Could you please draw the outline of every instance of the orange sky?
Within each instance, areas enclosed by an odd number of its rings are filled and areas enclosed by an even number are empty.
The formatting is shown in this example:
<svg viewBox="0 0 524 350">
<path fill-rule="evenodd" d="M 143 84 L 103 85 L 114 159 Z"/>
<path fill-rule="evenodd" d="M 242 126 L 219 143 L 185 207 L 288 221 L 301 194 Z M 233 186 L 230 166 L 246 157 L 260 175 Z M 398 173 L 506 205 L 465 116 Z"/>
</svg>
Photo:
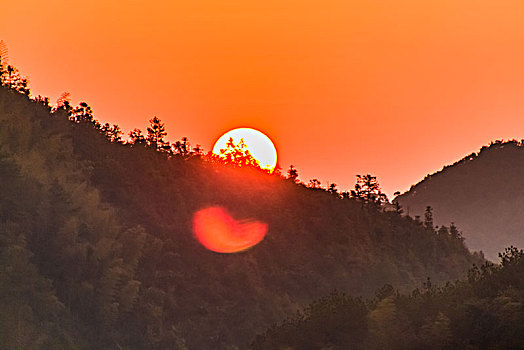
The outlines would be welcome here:
<svg viewBox="0 0 524 350">
<path fill-rule="evenodd" d="M 78 1 L 0 0 L 0 37 L 9 47 L 9 61 L 29 77 L 33 93 L 49 96 L 54 100 L 63 92 L 70 92 L 74 103 L 86 100 L 93 108 L 97 119 L 119 124 L 126 132 L 135 127 L 145 129 L 149 119 L 156 115 L 165 122 L 171 141 L 185 137 L 209 150 L 220 133 L 234 127 L 250 126 L 266 132 L 276 143 L 283 169 L 294 163 L 305 183 L 312 178 L 337 183 L 342 190 L 353 187 L 355 174 L 374 173 L 388 195 L 397 190 L 404 191 L 427 174 L 438 170 L 495 139 L 524 138 L 524 0 L 332 0 L 328 1 L 298 0 L 177 0 L 122 1 L 100 0 Z"/>
</svg>

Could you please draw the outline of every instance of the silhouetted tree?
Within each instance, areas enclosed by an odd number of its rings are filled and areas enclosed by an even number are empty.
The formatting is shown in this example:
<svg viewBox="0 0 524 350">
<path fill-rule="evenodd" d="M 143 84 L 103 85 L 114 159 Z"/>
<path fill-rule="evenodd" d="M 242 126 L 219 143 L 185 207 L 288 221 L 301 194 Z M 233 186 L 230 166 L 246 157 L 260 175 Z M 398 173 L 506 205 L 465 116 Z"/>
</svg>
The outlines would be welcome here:
<svg viewBox="0 0 524 350">
<path fill-rule="evenodd" d="M 321 187 L 321 183 L 318 179 L 314 178 L 314 179 L 309 180 L 308 187 L 311 188 L 316 189 Z"/>
<path fill-rule="evenodd" d="M 462 239 L 462 236 L 460 232 L 453 222 L 450 225 L 449 230 L 450 236 L 455 239 Z"/>
<path fill-rule="evenodd" d="M 72 113 L 70 116 L 70 120 L 71 120 L 76 123 L 86 122 L 87 123 L 92 123 L 96 126 L 97 121 L 95 120 L 92 109 L 91 108 L 87 103 L 83 102 L 81 102 L 77 107 L 73 109 Z"/>
<path fill-rule="evenodd" d="M 114 123 L 111 127 L 109 123 L 105 123 L 105 124 L 101 126 L 101 130 L 108 140 L 112 142 L 121 143 L 122 141 L 122 134 L 123 134 L 119 126 L 115 124 Z"/>
<path fill-rule="evenodd" d="M 204 150 L 201 146 L 201 145 L 198 144 L 194 147 L 193 148 L 191 154 L 192 156 L 196 156 L 200 157 L 204 155 Z"/>
<path fill-rule="evenodd" d="M 177 155 L 179 155 L 183 157 L 187 157 L 191 155 L 191 147 L 187 137 L 183 137 L 180 141 L 176 141 L 172 146 L 172 152 Z"/>
<path fill-rule="evenodd" d="M 13 66 L 8 64 L 8 50 L 6 44 L 2 41 L 0 41 L 0 85 L 5 86 L 22 94 L 29 95 L 30 91 L 28 87 L 28 82 L 26 78 L 22 78 L 18 70 Z"/>
<path fill-rule="evenodd" d="M 0 81 L 1 85 L 18 92 L 26 95 L 30 95 L 30 90 L 28 86 L 28 82 L 27 78 L 23 78 L 18 70 L 14 66 L 3 63 L 4 58 L 0 55 Z"/>
<path fill-rule="evenodd" d="M 249 151 L 243 139 L 240 139 L 239 143 L 237 144 L 234 143 L 232 138 L 229 139 L 226 145 L 226 149 L 221 149 L 220 154 L 216 157 L 220 160 L 226 164 L 241 167 L 249 166 L 250 167 L 260 168 L 259 161 L 254 158 Z"/>
<path fill-rule="evenodd" d="M 388 202 L 387 197 L 384 193 L 382 193 L 379 185 L 375 176 L 367 174 L 368 175 L 356 175 L 357 181 L 354 188 L 351 192 L 351 196 L 356 199 L 362 201 L 366 203 L 372 203 L 380 205 Z"/>
<path fill-rule="evenodd" d="M 130 139 L 130 143 L 134 145 L 144 145 L 146 144 L 146 140 L 140 129 L 135 128 L 135 129 L 130 132 L 129 135 Z"/>
<path fill-rule="evenodd" d="M 290 165 L 288 170 L 287 173 L 287 179 L 291 180 L 293 182 L 298 182 L 298 170 L 292 165 Z"/>
<path fill-rule="evenodd" d="M 167 136 L 167 133 L 164 125 L 159 118 L 155 116 L 155 117 L 150 120 L 150 125 L 147 129 L 148 133 L 146 139 L 148 146 L 154 149 L 166 151 L 170 149 L 169 145 L 165 140 L 164 142 L 164 137 Z"/>
<path fill-rule="evenodd" d="M 50 103 L 50 101 L 49 97 L 44 97 L 40 95 L 39 95 L 33 100 L 38 103 L 39 103 L 44 106 L 50 111 L 52 110 Z"/>
<path fill-rule="evenodd" d="M 65 102 L 68 102 L 69 105 L 71 100 L 70 95 L 70 93 L 68 92 L 63 92 L 59 97 L 56 102 L 56 107 L 58 108 L 63 106 Z"/>
<path fill-rule="evenodd" d="M 334 183 L 331 183 L 328 188 L 328 192 L 329 192 L 334 195 L 338 195 L 338 189 L 336 187 L 338 186 Z"/>
</svg>

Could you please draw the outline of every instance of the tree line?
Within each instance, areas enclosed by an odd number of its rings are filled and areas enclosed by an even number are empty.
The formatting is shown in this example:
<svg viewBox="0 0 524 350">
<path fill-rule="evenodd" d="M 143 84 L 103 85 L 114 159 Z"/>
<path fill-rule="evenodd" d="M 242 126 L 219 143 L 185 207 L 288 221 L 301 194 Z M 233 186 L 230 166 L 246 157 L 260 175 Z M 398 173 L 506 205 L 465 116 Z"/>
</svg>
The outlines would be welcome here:
<svg viewBox="0 0 524 350">
<path fill-rule="evenodd" d="M 437 286 L 428 279 L 423 285 L 409 293 L 401 293 L 388 283 L 378 290 L 373 299 L 356 298 L 336 291 L 314 302 L 293 316 L 273 326 L 255 339 L 250 348 L 254 350 L 277 349 L 400 349 L 524 349 L 524 339 L 524 251 L 511 246 L 499 254 L 500 264 L 487 263 L 471 268 L 466 279 Z"/>
<path fill-rule="evenodd" d="M 217 162 L 236 167 L 250 167 L 265 171 L 261 168 L 259 163 L 250 153 L 242 138 L 236 145 L 230 137 L 225 149 L 220 150 L 220 154 L 215 154 L 210 151 L 205 152 L 199 144 L 192 147 L 187 137 L 173 143 L 166 140 L 167 134 L 165 124 L 156 116 L 149 120 L 150 124 L 147 128 L 147 134 L 137 128 L 129 132 L 128 139 L 123 139 L 124 135 L 120 127 L 116 124 L 102 123 L 95 118 L 92 108 L 85 102 L 81 102 L 76 108 L 71 105 L 69 93 L 63 93 L 52 107 L 49 97 L 36 96 L 33 100 L 41 104 L 52 113 L 64 113 L 72 123 L 83 123 L 91 125 L 111 142 L 125 144 L 136 147 L 143 146 L 164 154 L 169 157 L 176 156 L 185 157 L 198 157 L 208 161 Z M 328 184 L 326 188 L 322 187 L 321 182 L 317 179 L 312 179 L 305 185 L 298 180 L 299 174 L 294 165 L 290 165 L 286 177 L 290 181 L 312 189 L 320 189 L 342 198 L 352 198 L 367 203 L 373 203 L 379 205 L 385 204 L 389 202 L 386 195 L 382 193 L 376 177 L 369 174 L 363 175 L 356 175 L 356 183 L 353 189 L 349 191 L 339 192 L 335 183 Z M 0 76 L 2 85 L 27 96 L 31 95 L 28 79 L 22 77 L 18 69 L 11 65 L 2 64 L 7 54 L 7 48 L 2 41 L 2 52 L 0 52 Z M 276 169 L 276 174 L 282 176 L 280 169 Z"/>
</svg>

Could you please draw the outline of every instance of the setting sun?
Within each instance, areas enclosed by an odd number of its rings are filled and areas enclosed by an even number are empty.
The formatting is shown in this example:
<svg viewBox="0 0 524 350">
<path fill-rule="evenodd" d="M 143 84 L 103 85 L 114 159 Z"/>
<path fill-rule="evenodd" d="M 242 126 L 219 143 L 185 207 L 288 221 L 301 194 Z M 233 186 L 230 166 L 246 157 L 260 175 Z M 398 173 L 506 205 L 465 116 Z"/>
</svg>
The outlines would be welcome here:
<svg viewBox="0 0 524 350">
<path fill-rule="evenodd" d="M 215 143 L 213 149 L 213 153 L 217 155 L 221 155 L 221 150 L 227 149 L 227 143 L 230 138 L 232 138 L 234 144 L 238 144 L 243 139 L 247 149 L 253 157 L 258 161 L 261 168 L 273 171 L 277 163 L 277 151 L 271 139 L 263 133 L 255 129 L 249 128 L 238 128 L 229 131 L 222 135 Z"/>
<path fill-rule="evenodd" d="M 0 349 L 184 349 L 188 350 L 269 349 L 524 349 L 524 25 L 524 0 L 388 0 L 225 0 L 114 0 L 0 0 Z"/>
</svg>

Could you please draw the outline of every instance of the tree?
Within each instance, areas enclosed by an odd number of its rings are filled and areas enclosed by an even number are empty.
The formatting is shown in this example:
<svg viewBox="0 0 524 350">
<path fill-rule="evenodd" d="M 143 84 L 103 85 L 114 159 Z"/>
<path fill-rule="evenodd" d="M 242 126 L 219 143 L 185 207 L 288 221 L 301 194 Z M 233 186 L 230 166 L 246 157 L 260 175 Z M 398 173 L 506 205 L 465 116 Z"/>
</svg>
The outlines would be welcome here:
<svg viewBox="0 0 524 350">
<path fill-rule="evenodd" d="M 146 140 L 140 129 L 135 128 L 135 129 L 130 132 L 129 135 L 130 139 L 130 143 L 134 145 L 140 145 L 140 144 L 144 145 L 146 144 Z"/>
<path fill-rule="evenodd" d="M 27 78 L 22 78 L 22 77 L 18 69 L 11 65 L 7 65 L 5 69 L 0 56 L 0 69 L 1 67 L 0 75 L 0 79 L 1 85 L 9 88 L 23 94 L 28 95 L 30 94 L 30 90 L 28 86 L 28 82 Z"/>
<path fill-rule="evenodd" d="M 7 64 L 8 58 L 8 50 L 6 44 L 2 41 L 0 41 L 0 85 L 5 86 L 18 92 L 26 95 L 30 95 L 30 91 L 28 87 L 28 82 L 26 78 L 22 78 L 18 70 L 14 66 Z"/>
<path fill-rule="evenodd" d="M 182 137 L 181 141 L 177 141 L 172 145 L 173 153 L 179 155 L 183 157 L 188 157 L 191 153 L 191 149 L 190 144 L 187 137 Z M 200 152 L 200 147 L 199 150 Z"/>
<path fill-rule="evenodd" d="M 317 189 L 321 187 L 321 183 L 318 179 L 314 178 L 314 179 L 309 180 L 308 187 L 310 188 Z"/>
<path fill-rule="evenodd" d="M 114 123 L 111 127 L 109 123 L 105 123 L 100 129 L 102 132 L 110 142 L 121 143 L 122 141 L 122 132 L 119 126 L 115 124 Z"/>
<path fill-rule="evenodd" d="M 328 188 L 328 192 L 329 192 L 334 195 L 338 195 L 338 189 L 336 187 L 338 186 L 334 183 L 331 183 Z"/>
<path fill-rule="evenodd" d="M 291 164 L 287 172 L 287 179 L 291 180 L 293 182 L 298 182 L 298 170 L 292 165 Z"/>
<path fill-rule="evenodd" d="M 204 155 L 204 151 L 201 145 L 198 144 L 194 147 L 193 148 L 191 154 L 193 156 L 202 157 Z"/>
<path fill-rule="evenodd" d="M 38 103 L 39 103 L 44 106 L 50 111 L 52 110 L 50 103 L 50 101 L 49 97 L 44 97 L 40 95 L 38 95 L 38 96 L 34 98 L 34 101 Z"/>
<path fill-rule="evenodd" d="M 252 167 L 261 169 L 259 163 L 259 161 L 254 158 L 249 151 L 243 139 L 240 139 L 239 143 L 237 144 L 234 143 L 232 138 L 229 139 L 226 145 L 226 149 L 221 149 L 219 155 L 215 157 L 217 158 L 227 165 L 231 165 L 239 167 Z"/>
<path fill-rule="evenodd" d="M 55 105 L 52 109 L 52 113 L 54 113 L 63 112 L 69 119 L 69 117 L 73 112 L 73 108 L 71 105 L 70 93 L 66 92 L 63 92 L 57 100 Z"/>
<path fill-rule="evenodd" d="M 458 229 L 453 222 L 450 225 L 449 230 L 450 236 L 454 239 L 464 240 L 463 239 L 461 232 Z"/>
<path fill-rule="evenodd" d="M 387 196 L 382 192 L 375 176 L 369 174 L 365 175 L 356 175 L 357 179 L 357 183 L 355 185 L 354 190 L 351 190 L 351 196 L 356 199 L 364 202 L 365 203 L 371 203 L 379 205 L 384 204 L 388 202 Z"/>
<path fill-rule="evenodd" d="M 511 245 L 510 247 L 505 248 L 505 250 L 503 253 L 499 253 L 498 255 L 500 259 L 501 263 L 502 266 L 508 268 L 508 266 L 513 266 L 519 264 L 523 267 L 524 257 L 524 250 L 520 249 L 520 250 L 517 248 Z"/>
<path fill-rule="evenodd" d="M 150 125 L 147 129 L 148 133 L 146 139 L 148 146 L 154 149 L 159 150 L 166 150 L 170 148 L 169 143 L 165 142 L 163 137 L 168 136 L 164 125 L 159 118 L 155 116 L 155 117 L 150 120 Z"/>
<path fill-rule="evenodd" d="M 83 102 L 81 102 L 77 107 L 72 110 L 72 114 L 70 116 L 70 120 L 71 120 L 76 123 L 84 122 L 93 123 L 95 126 L 97 122 L 94 117 L 93 112 L 91 108 L 87 103 Z"/>
</svg>

